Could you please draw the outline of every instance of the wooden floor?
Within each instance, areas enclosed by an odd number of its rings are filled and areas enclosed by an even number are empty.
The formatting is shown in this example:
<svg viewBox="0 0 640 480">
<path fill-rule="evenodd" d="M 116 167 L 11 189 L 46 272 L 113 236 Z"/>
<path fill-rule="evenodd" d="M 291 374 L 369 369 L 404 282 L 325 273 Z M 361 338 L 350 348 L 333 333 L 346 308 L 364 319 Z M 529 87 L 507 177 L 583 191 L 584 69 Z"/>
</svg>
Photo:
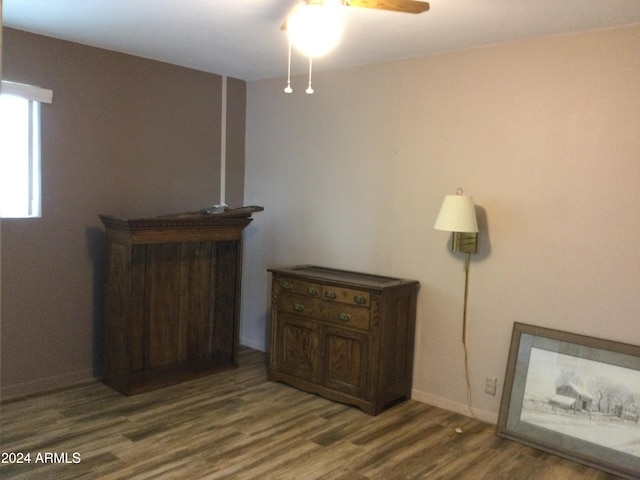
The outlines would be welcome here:
<svg viewBox="0 0 640 480">
<path fill-rule="evenodd" d="M 97 383 L 35 397 L 4 402 L 1 414 L 1 452 L 31 453 L 31 464 L 0 464 L 0 478 L 39 479 L 305 479 L 355 480 L 376 479 L 494 479 L 527 480 L 564 479 L 579 480 L 612 479 L 616 477 L 495 436 L 494 426 L 412 400 L 400 404 L 373 418 L 354 408 L 329 401 L 284 385 L 266 381 L 266 355 L 243 348 L 240 368 L 161 390 L 127 398 Z M 454 427 L 462 427 L 463 433 L 455 434 Z M 42 463 L 66 459 L 67 463 Z"/>
</svg>

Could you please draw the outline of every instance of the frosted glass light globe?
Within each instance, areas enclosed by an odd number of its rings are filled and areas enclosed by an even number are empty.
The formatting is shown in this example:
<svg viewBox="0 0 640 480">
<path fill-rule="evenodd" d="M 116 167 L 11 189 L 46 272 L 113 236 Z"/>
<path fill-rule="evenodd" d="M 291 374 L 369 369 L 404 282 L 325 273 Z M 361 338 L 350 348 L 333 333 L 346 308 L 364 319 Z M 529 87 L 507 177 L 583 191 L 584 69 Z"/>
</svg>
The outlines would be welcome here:
<svg viewBox="0 0 640 480">
<path fill-rule="evenodd" d="M 290 43 L 298 50 L 305 55 L 311 57 L 319 57 L 327 53 L 337 45 L 342 35 L 342 18 L 340 13 L 341 5 L 339 1 L 331 0 L 325 0 L 324 3 L 301 3 L 290 15 L 287 20 L 287 27 Z"/>
</svg>

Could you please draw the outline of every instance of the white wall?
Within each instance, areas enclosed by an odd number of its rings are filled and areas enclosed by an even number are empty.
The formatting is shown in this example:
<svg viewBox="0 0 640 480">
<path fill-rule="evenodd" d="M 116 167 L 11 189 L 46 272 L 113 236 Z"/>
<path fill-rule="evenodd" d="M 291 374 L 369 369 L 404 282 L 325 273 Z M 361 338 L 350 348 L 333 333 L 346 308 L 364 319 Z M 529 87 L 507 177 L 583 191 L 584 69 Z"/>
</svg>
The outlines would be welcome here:
<svg viewBox="0 0 640 480">
<path fill-rule="evenodd" d="M 420 280 L 414 374 L 414 398 L 465 413 L 464 357 L 461 342 L 464 255 L 448 253 L 449 235 L 432 228 L 444 195 L 461 187 L 476 200 L 480 216 L 480 252 L 472 258 L 469 299 L 469 357 L 474 412 L 490 422 L 496 420 L 513 321 L 523 322 L 640 345 L 640 53 L 640 26 L 535 40 L 314 75 L 315 95 L 305 95 L 305 77 L 294 78 L 294 94 L 283 94 L 284 79 L 248 83 L 245 203 L 265 205 L 245 235 L 244 291 L 241 342 L 264 350 L 267 331 L 270 279 L 267 267 L 309 263 Z M 484 395 L 485 376 L 499 377 L 498 396 Z"/>
</svg>

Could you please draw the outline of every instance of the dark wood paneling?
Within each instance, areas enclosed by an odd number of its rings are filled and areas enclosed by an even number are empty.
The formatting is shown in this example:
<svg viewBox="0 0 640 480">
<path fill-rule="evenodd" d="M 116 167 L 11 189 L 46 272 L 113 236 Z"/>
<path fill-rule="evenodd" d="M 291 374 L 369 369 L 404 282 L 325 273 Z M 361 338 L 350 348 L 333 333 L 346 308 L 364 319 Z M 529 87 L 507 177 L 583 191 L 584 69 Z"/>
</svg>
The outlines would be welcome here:
<svg viewBox="0 0 640 480">
<path fill-rule="evenodd" d="M 127 347 L 129 343 L 127 319 L 130 314 L 130 305 L 128 292 L 131 287 L 131 281 L 128 273 L 131 267 L 130 260 L 126 246 L 118 244 L 109 249 L 108 258 L 107 275 L 114 280 L 106 285 L 106 296 L 115 300 L 106 305 L 106 315 L 114 319 L 105 329 L 105 345 L 113 345 L 113 349 L 105 350 L 105 381 L 113 384 L 116 389 L 125 389 L 129 367 L 129 351 Z"/>
<path fill-rule="evenodd" d="M 241 264 L 238 263 L 240 242 L 219 241 L 215 245 L 216 268 L 214 272 L 215 282 L 215 292 L 213 348 L 213 353 L 226 361 L 237 362 L 237 345 L 227 339 L 239 337 L 237 322 L 234 322 L 235 312 L 239 311 L 240 274 Z"/>
<path fill-rule="evenodd" d="M 180 301 L 180 287 L 181 245 L 177 243 L 147 245 L 147 257 L 145 267 L 145 336 L 144 340 L 145 350 L 145 370 L 175 364 L 178 360 L 178 340 Z"/>
<path fill-rule="evenodd" d="M 130 287 L 131 291 L 130 299 L 131 319 L 130 328 L 131 332 L 128 344 L 131 354 L 131 372 L 139 372 L 144 370 L 145 366 L 145 324 L 146 320 L 145 307 L 145 280 L 147 256 L 147 250 L 146 245 L 133 245 L 127 247 L 131 249 Z M 111 297 L 107 295 L 106 298 L 110 301 Z M 108 284 L 111 283 L 111 279 L 109 278 Z M 118 245 L 115 242 L 110 245 Z M 125 245 L 128 245 L 125 239 Z M 127 294 L 123 291 L 123 295 Z M 106 318 L 110 318 L 107 314 Z"/>
<path fill-rule="evenodd" d="M 178 361 L 186 361 L 204 358 L 211 353 L 211 346 L 214 316 L 213 311 L 213 273 L 216 267 L 214 258 L 215 246 L 212 242 L 190 242 L 181 244 L 180 279 L 180 299 L 178 355 Z"/>
</svg>

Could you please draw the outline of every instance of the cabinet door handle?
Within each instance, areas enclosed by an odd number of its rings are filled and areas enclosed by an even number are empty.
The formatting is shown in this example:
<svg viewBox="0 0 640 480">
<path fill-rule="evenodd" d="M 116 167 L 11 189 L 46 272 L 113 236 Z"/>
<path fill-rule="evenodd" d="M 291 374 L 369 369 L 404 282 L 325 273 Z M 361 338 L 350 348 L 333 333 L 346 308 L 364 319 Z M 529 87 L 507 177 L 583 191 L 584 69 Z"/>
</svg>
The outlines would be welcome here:
<svg viewBox="0 0 640 480">
<path fill-rule="evenodd" d="M 367 301 L 365 297 L 364 296 L 356 295 L 353 299 L 354 303 L 361 305 L 363 305 L 367 303 Z"/>
<path fill-rule="evenodd" d="M 292 310 L 296 312 L 303 312 L 305 308 L 304 305 L 298 303 L 294 303 L 292 306 Z"/>
<path fill-rule="evenodd" d="M 349 322 L 351 318 L 351 315 L 347 313 L 343 312 L 342 312 L 338 314 L 337 317 L 340 322 L 345 323 Z"/>
<path fill-rule="evenodd" d="M 335 291 L 329 290 L 325 292 L 325 298 L 331 299 L 335 299 L 337 298 L 337 294 Z"/>
<path fill-rule="evenodd" d="M 308 289 L 307 287 L 307 294 L 311 296 L 315 296 L 318 295 L 318 291 L 317 289 L 313 287 L 309 287 Z"/>
<path fill-rule="evenodd" d="M 289 282 L 285 281 L 281 283 L 281 287 L 286 290 L 291 290 L 292 288 L 292 284 Z"/>
</svg>

